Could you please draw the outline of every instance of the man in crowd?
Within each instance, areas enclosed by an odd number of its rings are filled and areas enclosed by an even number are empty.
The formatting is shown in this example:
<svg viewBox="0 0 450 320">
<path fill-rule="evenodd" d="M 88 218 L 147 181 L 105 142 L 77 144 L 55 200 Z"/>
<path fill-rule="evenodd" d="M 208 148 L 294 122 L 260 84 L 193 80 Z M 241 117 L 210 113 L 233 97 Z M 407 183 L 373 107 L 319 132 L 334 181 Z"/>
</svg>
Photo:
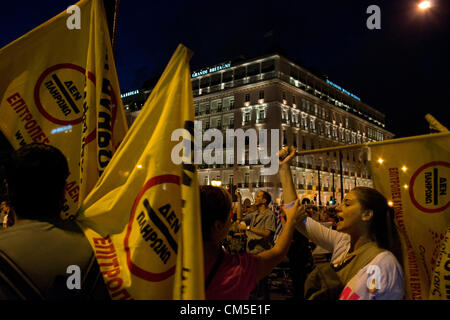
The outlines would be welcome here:
<svg viewBox="0 0 450 320">
<path fill-rule="evenodd" d="M 269 208 L 271 201 L 271 195 L 267 192 L 263 191 L 259 191 L 256 195 L 254 204 L 257 210 L 248 214 L 243 218 L 246 224 L 240 224 L 239 226 L 241 231 L 245 231 L 247 236 L 247 252 L 254 254 L 257 254 L 273 247 L 274 243 L 273 238 L 276 228 L 276 218 L 273 212 Z M 269 300 L 269 292 L 268 279 L 264 278 L 260 282 L 255 290 L 251 295 L 251 299 L 256 299 L 263 294 L 265 300 Z"/>
<path fill-rule="evenodd" d="M 7 170 L 7 178 L 10 203 L 17 217 L 15 225 L 0 232 L 0 299 L 14 300 L 21 299 L 30 300 L 51 299 L 81 299 L 88 298 L 109 299 L 108 295 L 90 244 L 74 221 L 61 222 L 60 215 L 64 202 L 65 185 L 69 172 L 67 160 L 60 150 L 48 145 L 36 143 L 23 146 L 14 152 Z"/>
<path fill-rule="evenodd" d="M 241 224 L 240 227 L 241 231 L 245 231 L 247 235 L 247 252 L 257 254 L 265 250 L 267 250 L 273 247 L 273 237 L 276 227 L 276 223 L 275 216 L 269 208 L 271 201 L 271 196 L 268 192 L 260 191 L 256 194 L 255 203 L 256 210 L 248 214 L 243 218 L 246 224 L 247 225 Z"/>
</svg>

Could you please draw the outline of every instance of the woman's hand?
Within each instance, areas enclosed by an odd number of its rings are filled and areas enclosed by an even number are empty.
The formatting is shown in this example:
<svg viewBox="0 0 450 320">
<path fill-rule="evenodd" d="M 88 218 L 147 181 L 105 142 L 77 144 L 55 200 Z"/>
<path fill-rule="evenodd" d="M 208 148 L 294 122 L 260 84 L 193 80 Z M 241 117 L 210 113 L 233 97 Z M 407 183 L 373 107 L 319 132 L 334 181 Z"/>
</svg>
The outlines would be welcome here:
<svg viewBox="0 0 450 320">
<path fill-rule="evenodd" d="M 300 201 L 298 198 L 290 209 L 285 209 L 286 216 L 287 222 L 291 222 L 295 224 L 296 224 L 302 221 L 306 218 L 307 214 L 305 208 L 305 206 L 300 205 Z"/>
<path fill-rule="evenodd" d="M 241 221 L 238 226 L 238 230 L 241 231 L 246 231 L 247 227 L 248 226 L 244 223 L 246 222 Z"/>
<path fill-rule="evenodd" d="M 296 148 L 292 146 L 285 146 L 278 152 L 279 160 L 279 165 L 281 166 L 285 164 L 289 164 L 293 157 L 294 158 L 296 154 Z"/>
</svg>

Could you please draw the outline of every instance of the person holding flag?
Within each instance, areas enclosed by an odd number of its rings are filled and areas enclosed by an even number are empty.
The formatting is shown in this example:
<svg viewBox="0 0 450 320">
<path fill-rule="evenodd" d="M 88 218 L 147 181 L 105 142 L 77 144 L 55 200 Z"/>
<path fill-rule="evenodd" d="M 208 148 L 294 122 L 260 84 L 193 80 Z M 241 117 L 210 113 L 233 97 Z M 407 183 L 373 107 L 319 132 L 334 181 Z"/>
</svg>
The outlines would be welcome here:
<svg viewBox="0 0 450 320">
<path fill-rule="evenodd" d="M 357 187 L 348 193 L 341 204 L 336 209 L 339 220 L 336 231 L 328 228 L 308 217 L 298 225 L 297 229 L 312 241 L 324 248 L 332 252 L 331 263 L 318 264 L 308 277 L 305 284 L 305 298 L 310 299 L 370 300 L 394 300 L 403 299 L 405 294 L 403 271 L 398 259 L 401 259 L 398 237 L 395 226 L 393 211 L 388 205 L 386 198 L 376 190 L 368 187 Z M 290 168 L 290 160 L 296 155 L 294 147 L 285 147 L 280 152 L 280 158 L 284 159 L 280 165 L 280 177 L 283 189 L 283 196 L 288 208 L 297 198 L 293 183 Z"/>
</svg>

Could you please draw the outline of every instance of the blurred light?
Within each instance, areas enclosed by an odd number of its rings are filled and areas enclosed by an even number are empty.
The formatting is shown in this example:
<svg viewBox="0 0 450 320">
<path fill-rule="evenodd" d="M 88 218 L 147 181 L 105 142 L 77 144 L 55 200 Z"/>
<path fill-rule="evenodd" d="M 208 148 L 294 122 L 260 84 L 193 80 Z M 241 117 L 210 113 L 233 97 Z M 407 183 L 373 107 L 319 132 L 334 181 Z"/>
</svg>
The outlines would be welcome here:
<svg viewBox="0 0 450 320">
<path fill-rule="evenodd" d="M 143 166 L 140 164 L 139 163 L 136 167 L 139 169 L 141 169 Z"/>
<path fill-rule="evenodd" d="M 218 180 L 212 180 L 211 183 L 212 186 L 219 187 L 222 185 L 222 181 Z"/>
<path fill-rule="evenodd" d="M 400 169 L 404 172 L 408 171 L 407 170 L 407 167 L 405 166 L 404 166 Z"/>
<path fill-rule="evenodd" d="M 408 189 L 409 186 L 406 184 L 405 183 L 403 187 L 405 188 L 403 189 Z"/>
<path fill-rule="evenodd" d="M 388 201 L 388 205 L 389 207 L 393 207 L 393 202 L 392 201 Z"/>
<path fill-rule="evenodd" d="M 380 158 L 376 161 L 380 164 L 383 164 L 384 160 L 385 159 Z"/>
<path fill-rule="evenodd" d="M 66 132 L 70 131 L 71 133 L 72 126 L 70 125 L 66 125 L 68 126 L 59 127 L 52 130 L 51 129 L 51 134 L 54 134 L 62 132 Z"/>
<path fill-rule="evenodd" d="M 422 1 L 422 2 L 418 4 L 418 6 L 421 10 L 425 10 L 430 8 L 431 6 L 431 2 L 429 1 Z"/>
</svg>

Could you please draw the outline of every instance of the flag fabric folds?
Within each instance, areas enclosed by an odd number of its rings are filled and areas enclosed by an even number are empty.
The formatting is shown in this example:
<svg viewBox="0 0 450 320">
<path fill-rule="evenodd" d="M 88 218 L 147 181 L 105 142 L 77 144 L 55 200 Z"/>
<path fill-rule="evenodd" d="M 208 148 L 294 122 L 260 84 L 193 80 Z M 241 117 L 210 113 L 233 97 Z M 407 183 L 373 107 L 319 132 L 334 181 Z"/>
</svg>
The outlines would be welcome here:
<svg viewBox="0 0 450 320">
<path fill-rule="evenodd" d="M 192 144 L 194 113 L 189 64 L 191 53 L 186 47 L 179 45 L 156 86 L 96 186 L 83 203 L 78 221 L 94 249 L 105 282 L 113 299 L 204 299 L 203 255 L 200 218 L 199 192 L 195 165 L 175 163 L 172 158 L 172 149 L 178 144 Z M 186 133 L 180 141 L 172 141 L 172 133 L 181 127 Z"/>
<path fill-rule="evenodd" d="M 450 220 L 450 201 L 448 185 L 450 178 L 450 132 L 391 140 L 369 144 L 371 157 L 370 166 L 374 187 L 385 195 L 392 205 L 395 212 L 395 219 L 401 240 L 403 256 L 403 264 L 405 275 L 406 298 L 415 300 L 430 299 L 449 299 L 448 289 L 450 285 L 450 268 L 446 269 L 442 266 L 450 263 L 449 257 L 448 228 Z"/>
<path fill-rule="evenodd" d="M 66 200 L 62 217 L 67 218 L 75 215 L 81 202 L 93 187 L 126 133 L 127 128 L 110 41 L 102 0 L 82 0 L 76 4 L 78 10 L 61 13 L 0 50 L 0 129 L 15 149 L 25 144 L 36 142 L 50 144 L 60 149 L 68 159 L 70 172 L 66 189 Z M 74 26 L 73 21 L 79 22 Z"/>
</svg>

